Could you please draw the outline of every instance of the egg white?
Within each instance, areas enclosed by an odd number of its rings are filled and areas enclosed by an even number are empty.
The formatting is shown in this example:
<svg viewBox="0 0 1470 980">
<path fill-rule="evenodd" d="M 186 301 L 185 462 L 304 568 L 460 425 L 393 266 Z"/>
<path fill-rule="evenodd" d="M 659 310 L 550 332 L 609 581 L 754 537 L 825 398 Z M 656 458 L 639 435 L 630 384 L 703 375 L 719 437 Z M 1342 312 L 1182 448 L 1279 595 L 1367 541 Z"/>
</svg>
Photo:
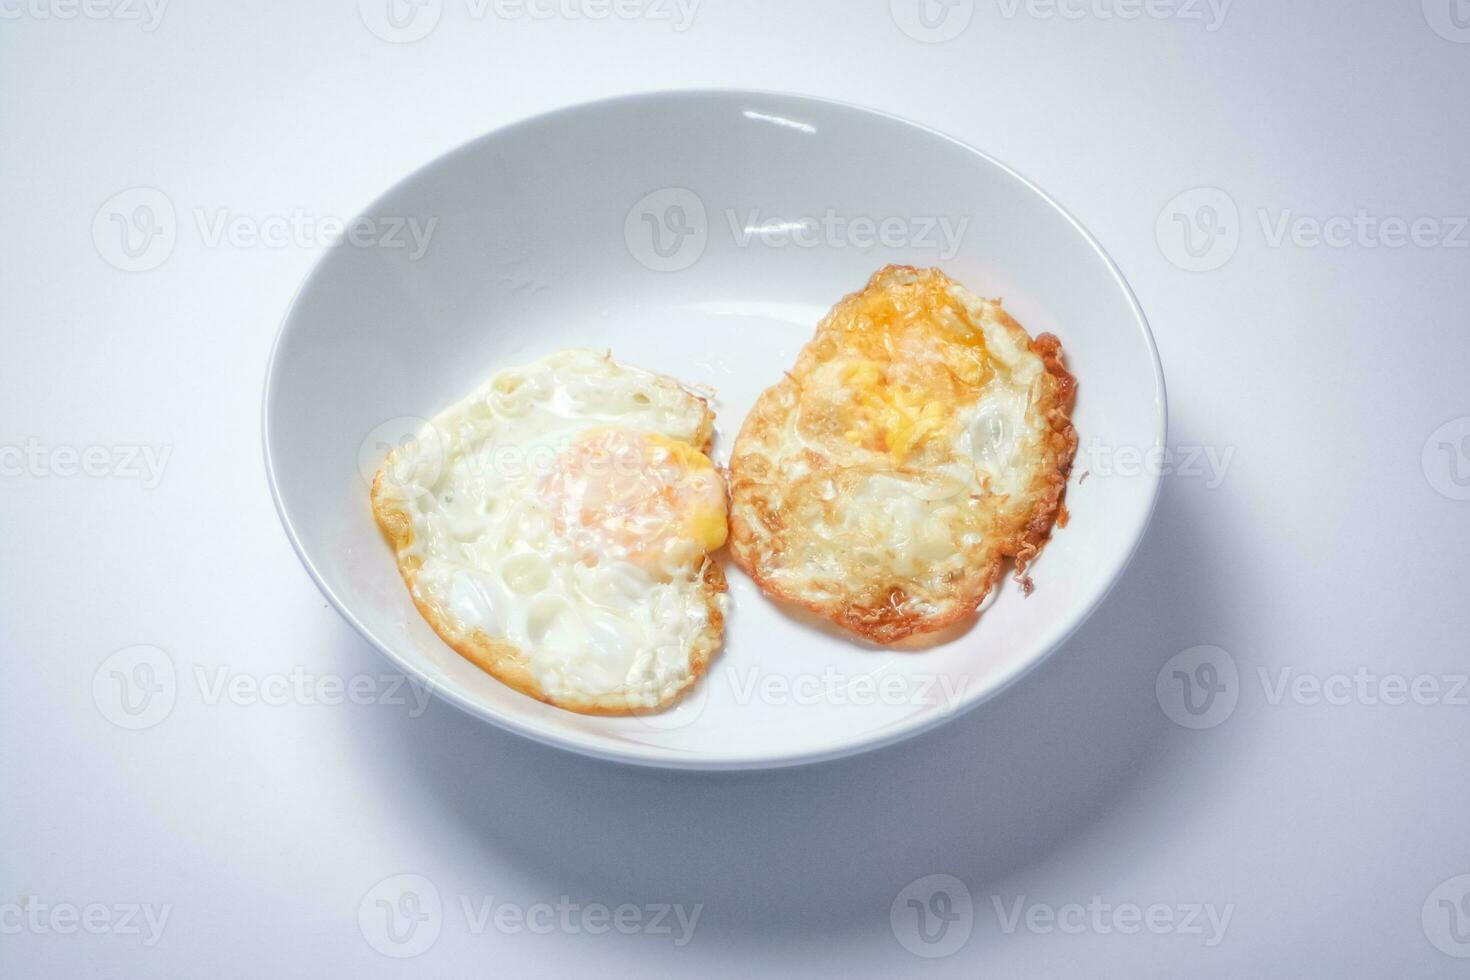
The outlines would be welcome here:
<svg viewBox="0 0 1470 980">
<path fill-rule="evenodd" d="M 722 578 L 713 590 L 705 557 L 697 549 L 671 548 L 654 562 L 636 561 L 614 548 L 593 556 L 557 528 L 553 504 L 543 491 L 547 474 L 578 436 L 605 426 L 661 435 L 699 449 L 707 446 L 712 418 L 704 401 L 668 379 L 620 364 L 595 351 L 565 350 L 525 366 L 503 370 L 468 397 L 434 417 L 412 441 L 392 453 L 373 493 L 380 520 L 398 545 L 398 560 L 417 606 L 446 640 L 515 687 L 563 707 L 609 713 L 658 707 L 677 697 L 693 680 L 719 634 L 725 606 Z"/>
</svg>

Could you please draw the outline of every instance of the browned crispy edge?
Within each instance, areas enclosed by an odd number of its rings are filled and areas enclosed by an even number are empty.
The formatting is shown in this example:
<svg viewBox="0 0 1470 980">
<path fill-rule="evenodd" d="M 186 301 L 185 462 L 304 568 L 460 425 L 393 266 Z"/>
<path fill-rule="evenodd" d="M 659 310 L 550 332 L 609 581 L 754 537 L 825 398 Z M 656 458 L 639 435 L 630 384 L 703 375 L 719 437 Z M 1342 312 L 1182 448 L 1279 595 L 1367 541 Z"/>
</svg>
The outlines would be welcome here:
<svg viewBox="0 0 1470 980">
<path fill-rule="evenodd" d="M 1039 474 L 1032 486 L 1038 500 L 1014 541 L 1014 547 L 1002 550 L 1015 560 L 1015 578 L 1020 580 L 1049 538 L 1062 504 L 1078 444 L 1078 436 L 1071 420 L 1076 398 L 1077 380 L 1065 367 L 1061 342 L 1053 334 L 1043 333 L 1030 342 L 1031 350 L 1042 358 L 1046 371 L 1056 385 L 1055 403 L 1047 413 L 1048 447 L 1056 456 L 1056 465 L 1048 473 Z M 1002 309 L 1001 314 L 1011 325 L 1021 326 Z"/>
<path fill-rule="evenodd" d="M 664 709 L 676 703 L 704 675 L 723 638 L 724 616 L 717 597 L 729 588 L 721 567 L 707 555 L 701 571 L 708 617 L 707 627 L 697 636 L 690 652 L 691 672 L 688 681 L 653 707 L 630 706 L 621 696 L 607 696 L 591 699 L 553 699 L 540 688 L 529 668 L 526 653 L 512 643 L 491 636 L 477 629 L 465 634 L 454 631 L 439 610 L 419 597 L 415 584 L 422 560 L 406 553 L 414 541 L 411 522 L 407 514 L 382 487 L 388 461 L 373 479 L 370 495 L 371 507 L 379 527 L 394 549 L 396 563 L 414 606 L 437 634 L 452 649 L 512 689 L 550 705 L 583 714 L 605 716 L 644 714 Z M 714 415 L 706 399 L 691 392 L 704 409 L 698 436 L 700 449 L 707 454 L 711 448 Z M 659 376 L 660 381 L 684 388 L 675 379 Z"/>
</svg>

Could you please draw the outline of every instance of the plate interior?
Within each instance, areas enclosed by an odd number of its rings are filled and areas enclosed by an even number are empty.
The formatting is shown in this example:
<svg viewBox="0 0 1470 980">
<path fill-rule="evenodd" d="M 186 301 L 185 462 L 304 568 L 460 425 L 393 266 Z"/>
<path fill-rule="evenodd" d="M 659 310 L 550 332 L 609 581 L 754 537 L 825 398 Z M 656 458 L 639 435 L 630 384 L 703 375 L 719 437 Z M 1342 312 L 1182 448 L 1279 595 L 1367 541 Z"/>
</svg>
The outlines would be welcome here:
<svg viewBox="0 0 1470 980">
<path fill-rule="evenodd" d="M 273 353 L 264 411 L 267 464 L 284 522 L 312 575 L 347 618 L 399 665 L 433 682 L 449 700 L 496 723 L 563 747 L 633 763 L 703 768 L 775 766 L 845 754 L 929 727 L 993 694 L 1055 647 L 1101 599 L 1129 559 L 1151 512 L 1158 481 L 1145 459 L 1163 446 L 1163 390 L 1152 340 L 1125 284 L 1086 233 L 1036 189 L 988 157 L 931 131 L 862 109 L 798 97 L 739 93 L 686 93 L 628 98 L 565 110 L 493 133 L 431 164 L 390 191 L 364 213 L 381 229 L 412 220 L 432 229 L 425 248 L 343 244 L 327 254 L 297 297 Z M 1075 421 L 1083 446 L 1066 500 L 1070 518 L 1032 569 L 1033 595 L 1007 580 L 975 626 L 914 650 L 863 645 L 767 599 L 729 562 L 732 608 L 725 648 L 689 699 L 661 715 L 615 719 L 583 717 L 539 704 L 500 685 L 445 647 L 414 610 L 368 509 L 366 480 L 388 446 L 497 370 L 571 345 L 610 350 L 617 359 L 711 389 L 718 418 L 714 454 L 723 463 L 755 397 L 789 366 L 827 308 L 888 262 L 939 267 L 983 296 L 1000 297 L 1030 333 L 1057 333 L 1080 386 Z"/>
</svg>

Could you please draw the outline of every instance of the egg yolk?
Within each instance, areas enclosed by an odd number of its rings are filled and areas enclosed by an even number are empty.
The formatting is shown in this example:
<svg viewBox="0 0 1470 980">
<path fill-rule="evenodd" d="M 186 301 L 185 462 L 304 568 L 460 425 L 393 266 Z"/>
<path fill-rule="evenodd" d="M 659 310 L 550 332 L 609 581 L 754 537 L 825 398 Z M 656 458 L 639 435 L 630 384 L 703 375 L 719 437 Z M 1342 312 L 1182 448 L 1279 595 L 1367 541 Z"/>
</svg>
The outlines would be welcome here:
<svg viewBox="0 0 1470 980">
<path fill-rule="evenodd" d="M 853 406 L 855 410 L 845 437 L 856 445 L 888 453 L 901 463 L 927 436 L 946 427 L 945 403 L 906 386 L 884 384 L 882 367 L 873 361 L 863 360 L 847 367 L 843 376 L 845 382 L 853 391 Z"/>
<path fill-rule="evenodd" d="M 552 507 L 555 529 L 591 556 L 616 555 L 646 565 L 658 565 L 670 558 L 679 562 L 720 548 L 728 533 L 725 483 L 707 456 L 687 443 L 652 433 L 610 427 L 585 431 L 559 458 L 540 488 Z"/>
<path fill-rule="evenodd" d="M 900 290 L 876 292 L 864 297 L 847 321 L 838 325 L 842 343 L 851 358 L 841 377 L 852 398 L 844 438 L 856 445 L 887 454 L 901 464 L 930 437 L 946 429 L 957 403 L 970 400 L 991 372 L 982 332 L 971 322 L 965 310 L 940 283 L 925 281 Z"/>
</svg>

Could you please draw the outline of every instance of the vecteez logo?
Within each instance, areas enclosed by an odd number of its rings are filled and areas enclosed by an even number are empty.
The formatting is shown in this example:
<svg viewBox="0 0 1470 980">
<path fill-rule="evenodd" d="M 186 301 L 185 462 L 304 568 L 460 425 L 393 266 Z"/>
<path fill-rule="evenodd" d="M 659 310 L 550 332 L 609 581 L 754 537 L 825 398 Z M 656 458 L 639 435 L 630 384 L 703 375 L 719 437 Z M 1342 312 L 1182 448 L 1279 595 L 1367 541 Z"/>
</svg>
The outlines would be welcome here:
<svg viewBox="0 0 1470 980">
<path fill-rule="evenodd" d="M 529 20 L 536 21 L 604 21 L 612 19 L 627 21 L 638 20 L 669 24 L 676 33 L 683 33 L 692 26 L 703 0 L 466 0 L 468 15 L 476 21 L 490 16 L 503 21 Z"/>
<path fill-rule="evenodd" d="M 1135 21 L 1146 18 L 1157 21 L 1170 20 L 1201 23 L 1206 33 L 1214 33 L 1223 27 L 1234 0 L 995 0 L 1003 18 L 1013 20 L 1024 13 L 1029 19 L 1073 21 L 1091 20 L 1106 21 Z"/>
<path fill-rule="evenodd" d="M 1146 476 L 1199 480 L 1207 490 L 1217 489 L 1223 484 L 1236 453 L 1236 446 L 1181 445 L 1157 447 L 1115 446 L 1098 439 L 1090 439 L 1079 447 L 1074 462 L 1073 470 L 1101 479 L 1118 478 L 1128 479 Z"/>
<path fill-rule="evenodd" d="M 1458 501 L 1470 501 L 1470 415 L 1452 419 L 1438 427 L 1426 440 L 1422 448 L 1421 463 L 1425 477 L 1431 488 L 1447 499 Z"/>
<path fill-rule="evenodd" d="M 82 478 L 136 481 L 147 491 L 159 487 L 173 452 L 172 445 L 148 445 L 132 444 L 50 445 L 31 437 L 22 444 L 0 444 L 0 478 Z"/>
<path fill-rule="evenodd" d="M 1195 937 L 1206 949 L 1223 943 L 1235 911 L 1235 904 L 1115 901 L 1096 893 L 1084 901 L 1072 901 L 1056 904 L 1033 900 L 1025 895 L 1007 896 L 991 894 L 989 902 L 1000 934 L 1010 937 L 1023 933 L 1034 935 L 1139 935 Z M 906 950 L 922 958 L 943 958 L 954 954 L 966 945 L 975 926 L 976 910 L 970 889 L 958 878 L 945 874 L 931 874 L 916 880 L 900 891 L 890 906 L 890 922 L 894 936 Z"/>
<path fill-rule="evenodd" d="M 161 649 L 147 645 L 138 645 L 119 650 L 105 658 L 94 673 L 92 690 L 95 704 L 106 719 L 121 728 L 135 730 L 151 728 L 165 720 L 175 707 L 178 691 L 177 672 L 169 655 Z"/>
<path fill-rule="evenodd" d="M 931 874 L 918 879 L 905 886 L 894 899 L 890 908 L 890 925 L 895 938 L 903 948 L 918 957 L 930 959 L 947 957 L 960 950 L 968 941 L 973 930 L 975 920 L 973 897 L 967 885 L 955 876 L 947 874 Z"/>
<path fill-rule="evenodd" d="M 400 416 L 381 423 L 368 433 L 360 443 L 357 459 L 360 474 L 365 486 L 371 487 L 381 471 L 383 481 L 379 490 L 391 499 L 410 501 L 427 494 L 442 474 L 448 458 L 448 439 L 431 421 L 417 416 Z"/>
<path fill-rule="evenodd" d="M 737 249 L 765 248 L 775 250 L 853 250 L 868 254 L 878 249 L 931 253 L 936 261 L 948 261 L 958 254 L 972 223 L 969 215 L 864 214 L 829 207 L 802 214 L 776 214 L 760 207 L 728 207 L 719 212 L 731 246 Z M 628 253 L 641 265 L 655 272 L 678 272 L 694 266 L 705 254 L 712 234 L 710 209 L 698 193 L 682 186 L 655 190 L 637 201 L 625 215 L 623 231 Z"/>
<path fill-rule="evenodd" d="M 187 212 L 201 248 L 210 249 L 226 247 L 235 249 L 332 248 L 345 246 L 402 252 L 409 261 L 417 261 L 427 253 L 439 223 L 438 216 L 361 216 L 352 219 L 314 213 L 300 207 L 277 213 L 248 215 L 226 207 L 194 207 Z M 97 208 L 92 225 L 92 238 L 99 255 L 112 267 L 131 273 L 155 270 L 167 262 L 174 252 L 183 229 L 174 201 L 159 188 L 133 187 L 114 195 Z"/>
<path fill-rule="evenodd" d="M 1421 0 L 1425 20 L 1433 31 L 1446 40 L 1461 44 L 1470 44 L 1470 0 Z"/>
<path fill-rule="evenodd" d="M 709 220 L 703 200 L 694 192 L 686 188 L 673 187 L 656 190 L 646 195 L 633 205 L 625 218 L 624 231 L 625 244 L 633 258 L 646 268 L 659 272 L 676 272 L 691 268 L 703 255 L 709 239 Z"/>
<path fill-rule="evenodd" d="M 1178 268 L 1193 272 L 1205 272 L 1219 269 L 1229 262 L 1238 249 L 1241 232 L 1239 210 L 1232 197 L 1220 188 L 1204 187 L 1182 192 L 1166 204 L 1157 217 L 1155 229 L 1156 240 L 1163 255 Z"/>
<path fill-rule="evenodd" d="M 1421 923 L 1425 936 L 1436 949 L 1448 956 L 1461 959 L 1470 958 L 1470 874 L 1461 874 L 1441 882 L 1426 897 L 1421 908 Z"/>
<path fill-rule="evenodd" d="M 1350 708 L 1407 710 L 1415 708 L 1453 709 L 1470 707 L 1470 675 L 1463 673 L 1421 673 L 1413 675 L 1379 671 L 1363 665 L 1320 673 L 1288 665 L 1271 667 L 1259 664 L 1254 671 L 1260 687 L 1260 706 L 1267 709 L 1329 710 Z M 1178 726 L 1197 730 L 1218 727 L 1232 716 L 1241 698 L 1249 693 L 1233 656 L 1219 647 L 1204 645 L 1181 651 L 1166 662 L 1156 676 L 1155 693 L 1162 712 Z"/>
<path fill-rule="evenodd" d="M 443 0 L 358 0 L 359 13 L 365 27 L 373 34 L 382 40 L 397 44 L 413 43 L 427 37 L 438 26 L 443 13 Z"/>
<path fill-rule="evenodd" d="M 1201 23 L 1206 32 L 1213 33 L 1224 25 L 1234 0 L 994 0 L 995 13 L 1004 20 L 1013 21 L 1023 17 L 1030 20 L 1071 22 L 1087 20 L 1105 21 L 1172 20 Z M 890 0 L 890 15 L 902 32 L 913 39 L 928 44 L 938 44 L 956 39 L 968 29 L 975 15 L 976 3 L 972 0 Z"/>
<path fill-rule="evenodd" d="M 727 677 L 732 700 L 742 706 L 758 703 L 773 707 L 822 705 L 843 708 L 937 708 L 947 712 L 962 701 L 973 679 L 967 675 L 917 673 L 913 674 L 873 672 L 850 674 L 829 667 L 821 672 L 784 673 L 768 671 L 753 666 L 744 669 L 734 668 L 721 672 Z"/>
<path fill-rule="evenodd" d="M 940 260 L 950 261 L 958 252 L 970 225 L 970 216 L 847 216 L 829 208 L 820 213 L 788 217 L 764 214 L 758 209 L 742 211 L 727 209 L 724 213 L 734 244 L 742 249 L 756 243 L 772 249 L 851 248 L 866 252 L 880 246 L 889 249 L 915 249 L 932 250 Z"/>
<path fill-rule="evenodd" d="M 422 874 L 394 874 L 371 887 L 357 904 L 358 927 L 366 943 L 382 955 L 399 960 L 422 956 L 437 943 L 447 924 L 469 936 L 504 935 L 642 935 L 664 939 L 680 949 L 692 942 L 705 905 L 661 902 L 612 904 L 578 901 L 564 894 L 554 901 L 514 902 L 492 895 L 451 894 L 447 905 L 436 885 Z"/>
<path fill-rule="evenodd" d="M 126 272 L 143 272 L 158 268 L 172 255 L 177 241 L 178 225 L 174 205 L 170 198 L 159 189 L 148 187 L 134 187 L 115 194 L 101 205 L 94 216 L 92 236 L 99 255 L 112 266 Z"/>
<path fill-rule="evenodd" d="M 975 0 L 890 0 L 890 14 L 894 22 L 903 33 L 914 40 L 927 44 L 938 44 L 953 40 L 965 32 L 972 22 L 975 12 Z"/>
<path fill-rule="evenodd" d="M 137 937 L 143 947 L 152 948 L 161 940 L 174 908 L 171 903 L 152 903 L 58 902 L 43 900 L 39 895 L 25 895 L 18 901 L 0 903 L 0 936 L 12 936 L 27 933 L 34 935 L 72 935 L 82 932 L 93 935 Z"/>
<path fill-rule="evenodd" d="M 11 21 L 27 19 L 39 22 L 83 20 L 96 21 L 112 21 L 138 24 L 142 31 L 150 33 L 158 29 L 170 0 L 0 0 L 0 20 Z"/>
<path fill-rule="evenodd" d="M 135 731 L 156 727 L 169 718 L 182 695 L 194 690 L 194 702 L 206 708 L 267 709 L 302 707 L 384 706 L 404 710 L 409 718 L 423 717 L 432 702 L 432 693 L 446 682 L 437 669 L 431 669 L 427 678 L 389 672 L 347 675 L 315 672 L 298 665 L 283 671 L 256 673 L 239 672 L 227 664 L 193 665 L 192 672 L 181 677 L 170 655 L 154 645 L 136 645 L 116 651 L 102 661 L 92 676 L 92 697 L 101 716 L 119 727 Z"/>
<path fill-rule="evenodd" d="M 1234 903 L 1143 903 L 1105 900 L 1102 895 L 1093 895 L 1085 903 L 1078 901 L 1055 904 L 1033 901 L 1022 895 L 1013 898 L 992 894 L 991 903 L 1003 934 L 1012 935 L 1022 930 L 1033 935 L 1063 934 L 1068 935 L 1144 935 L 1197 937 L 1205 948 L 1216 948 L 1226 937 L 1235 909 Z"/>
<path fill-rule="evenodd" d="M 376 951 L 391 958 L 414 958 L 426 952 L 438 941 L 443 925 L 443 906 L 437 887 L 425 876 L 414 874 L 398 874 L 387 878 L 374 885 L 360 900 L 358 912 L 359 929 L 366 942 Z"/>
<path fill-rule="evenodd" d="M 489 19 L 502 22 L 527 21 L 640 21 L 668 24 L 675 33 L 683 33 L 692 27 L 702 0 L 463 0 L 462 15 L 472 23 Z M 359 0 L 359 15 L 364 25 L 376 37 L 393 44 L 410 44 L 424 39 L 436 30 L 443 19 L 444 0 Z"/>
<path fill-rule="evenodd" d="M 1306 214 L 1289 207 L 1257 207 L 1254 212 L 1262 246 L 1269 249 L 1398 250 L 1406 248 L 1460 250 L 1470 249 L 1470 214 L 1397 214 L 1360 207 L 1338 213 Z M 1216 187 L 1201 187 L 1184 192 L 1167 203 L 1156 219 L 1155 231 L 1158 247 L 1166 259 L 1176 266 L 1190 272 L 1210 272 L 1225 266 L 1237 253 L 1245 229 L 1239 208 L 1230 194 Z"/>
<path fill-rule="evenodd" d="M 1226 651 L 1216 646 L 1202 645 L 1187 649 L 1171 657 L 1158 672 L 1156 679 L 1156 698 L 1165 715 L 1178 726 L 1193 729 L 1208 729 L 1220 725 L 1232 715 L 1239 699 L 1241 686 L 1235 659 Z"/>
</svg>

